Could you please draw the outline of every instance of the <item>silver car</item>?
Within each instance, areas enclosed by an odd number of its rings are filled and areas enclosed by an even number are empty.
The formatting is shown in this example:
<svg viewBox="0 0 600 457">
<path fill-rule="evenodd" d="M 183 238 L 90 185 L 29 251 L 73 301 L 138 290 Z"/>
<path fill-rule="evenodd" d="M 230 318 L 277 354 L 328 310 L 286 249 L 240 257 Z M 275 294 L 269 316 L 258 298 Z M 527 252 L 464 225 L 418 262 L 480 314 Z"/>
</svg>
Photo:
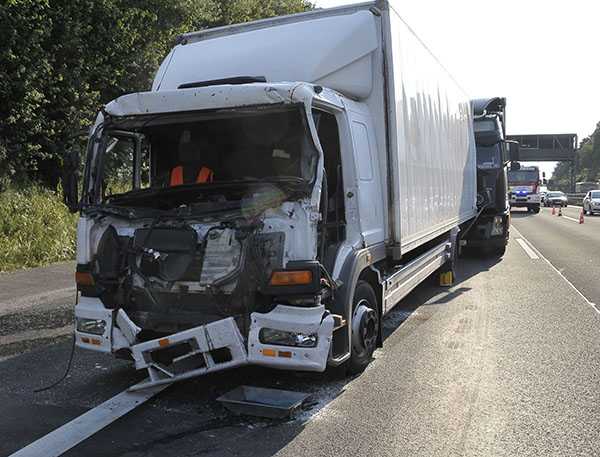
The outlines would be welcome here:
<svg viewBox="0 0 600 457">
<path fill-rule="evenodd" d="M 585 214 L 592 215 L 596 213 L 600 213 L 600 190 L 592 190 L 594 191 L 589 191 L 586 195 L 583 200 L 583 210 Z"/>
<path fill-rule="evenodd" d="M 563 192 L 557 191 L 549 192 L 545 195 L 544 201 L 544 205 L 548 207 L 553 206 L 566 207 L 568 204 L 568 200 L 566 196 Z"/>
</svg>

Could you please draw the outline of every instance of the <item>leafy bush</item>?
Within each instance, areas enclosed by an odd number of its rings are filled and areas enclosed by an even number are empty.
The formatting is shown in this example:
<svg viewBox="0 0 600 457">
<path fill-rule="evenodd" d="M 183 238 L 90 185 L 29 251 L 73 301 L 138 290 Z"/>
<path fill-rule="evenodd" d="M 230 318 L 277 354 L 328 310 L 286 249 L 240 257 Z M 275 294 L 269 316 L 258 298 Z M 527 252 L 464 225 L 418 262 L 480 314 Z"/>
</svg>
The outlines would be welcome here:
<svg viewBox="0 0 600 457">
<path fill-rule="evenodd" d="M 0 179 L 7 177 L 13 182 L 23 179 L 30 179 L 52 188 L 58 183 L 62 152 L 73 144 L 73 134 L 90 125 L 102 104 L 126 93 L 148 90 L 157 68 L 172 46 L 176 35 L 213 26 L 302 11 L 314 6 L 305 0 L 12 0 L 0 3 L 0 144 Z"/>
<path fill-rule="evenodd" d="M 571 167 L 574 165 L 574 177 L 576 182 L 583 181 L 591 182 L 600 181 L 600 122 L 598 122 L 594 131 L 590 136 L 581 140 L 579 147 L 575 152 L 575 159 L 574 163 L 564 161 L 558 162 L 555 168 L 551 179 L 549 183 L 549 188 L 571 192 Z"/>
<path fill-rule="evenodd" d="M 36 187 L 31 187 L 24 190 L 10 189 L 0 193 L 0 271 L 6 271 L 19 268 L 39 266 L 54 262 L 73 259 L 75 255 L 75 240 L 77 215 L 71 214 L 63 204 L 60 193 Z"/>
</svg>

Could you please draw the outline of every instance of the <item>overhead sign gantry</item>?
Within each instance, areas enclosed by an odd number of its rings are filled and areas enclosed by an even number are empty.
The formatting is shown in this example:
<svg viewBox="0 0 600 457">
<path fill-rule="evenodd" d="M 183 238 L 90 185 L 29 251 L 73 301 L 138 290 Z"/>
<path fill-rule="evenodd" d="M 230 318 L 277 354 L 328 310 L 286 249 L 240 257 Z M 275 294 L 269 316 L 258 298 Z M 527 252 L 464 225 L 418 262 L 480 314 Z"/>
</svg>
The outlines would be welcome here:
<svg viewBox="0 0 600 457">
<path fill-rule="evenodd" d="M 578 144 L 578 139 L 577 134 L 571 133 L 565 134 L 539 134 L 517 135 L 509 135 L 506 139 L 518 141 L 520 145 L 520 160 L 525 162 L 530 161 L 537 162 L 550 161 L 554 162 L 563 161 L 567 161 L 571 163 L 570 189 L 571 193 L 575 191 L 575 154 Z"/>
<path fill-rule="evenodd" d="M 575 156 L 575 151 L 577 148 L 577 134 L 539 134 L 517 135 L 509 135 L 507 139 L 518 141 L 520 145 L 520 161 L 573 161 Z"/>
</svg>

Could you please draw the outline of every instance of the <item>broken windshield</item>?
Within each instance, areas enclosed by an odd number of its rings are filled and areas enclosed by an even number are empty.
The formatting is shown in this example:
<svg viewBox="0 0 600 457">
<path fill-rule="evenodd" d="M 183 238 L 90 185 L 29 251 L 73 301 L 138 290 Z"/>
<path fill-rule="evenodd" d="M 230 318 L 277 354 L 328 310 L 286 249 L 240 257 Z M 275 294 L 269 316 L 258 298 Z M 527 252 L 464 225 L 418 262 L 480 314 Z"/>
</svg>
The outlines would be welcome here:
<svg viewBox="0 0 600 457">
<path fill-rule="evenodd" d="M 109 203 L 115 205 L 148 207 L 166 209 L 190 203 L 238 200 L 249 197 L 244 190 L 268 183 L 286 191 L 308 190 L 315 177 L 318 154 L 311 139 L 302 109 L 296 106 L 276 109 L 229 110 L 213 113 L 142 116 L 108 120 L 101 138 L 99 152 L 90 164 L 94 171 L 90 175 L 94 181 L 91 202 L 96 204 Z"/>
</svg>

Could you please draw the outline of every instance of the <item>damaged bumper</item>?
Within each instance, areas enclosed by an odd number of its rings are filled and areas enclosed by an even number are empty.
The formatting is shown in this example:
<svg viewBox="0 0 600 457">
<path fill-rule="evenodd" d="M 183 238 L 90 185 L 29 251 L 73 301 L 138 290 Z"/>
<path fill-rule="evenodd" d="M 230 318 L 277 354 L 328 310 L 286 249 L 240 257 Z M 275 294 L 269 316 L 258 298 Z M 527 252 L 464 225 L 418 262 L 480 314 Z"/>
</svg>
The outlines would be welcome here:
<svg viewBox="0 0 600 457">
<path fill-rule="evenodd" d="M 308 308 L 279 305 L 270 313 L 251 313 L 251 326 L 248 341 L 248 359 L 250 363 L 275 368 L 321 372 L 325 370 L 330 351 L 334 320 L 332 316 L 327 313 L 323 305 Z M 281 344 L 281 340 L 286 340 L 285 345 Z"/>
<path fill-rule="evenodd" d="M 206 325 L 197 327 L 165 337 L 137 344 L 131 347 L 136 369 L 148 369 L 150 381 L 136 387 L 141 388 L 178 381 L 247 364 L 247 355 L 244 345 L 244 340 L 233 318 L 229 317 Z"/>
<path fill-rule="evenodd" d="M 321 372 L 325 370 L 330 352 L 334 321 L 322 305 L 308 308 L 279 305 L 269 313 L 252 313 L 250 331 L 246 342 L 235 321 L 232 317 L 196 327 L 161 338 L 143 342 L 136 341 L 140 330 L 128 317 L 122 309 L 117 311 L 106 309 L 98 299 L 82 297 L 75 310 L 77 324 L 76 341 L 79 347 L 104 352 L 114 352 L 125 348 L 130 350 L 137 369 L 148 369 L 149 381 L 136 387 L 138 389 L 177 381 L 217 371 L 249 364 L 281 369 Z"/>
</svg>

